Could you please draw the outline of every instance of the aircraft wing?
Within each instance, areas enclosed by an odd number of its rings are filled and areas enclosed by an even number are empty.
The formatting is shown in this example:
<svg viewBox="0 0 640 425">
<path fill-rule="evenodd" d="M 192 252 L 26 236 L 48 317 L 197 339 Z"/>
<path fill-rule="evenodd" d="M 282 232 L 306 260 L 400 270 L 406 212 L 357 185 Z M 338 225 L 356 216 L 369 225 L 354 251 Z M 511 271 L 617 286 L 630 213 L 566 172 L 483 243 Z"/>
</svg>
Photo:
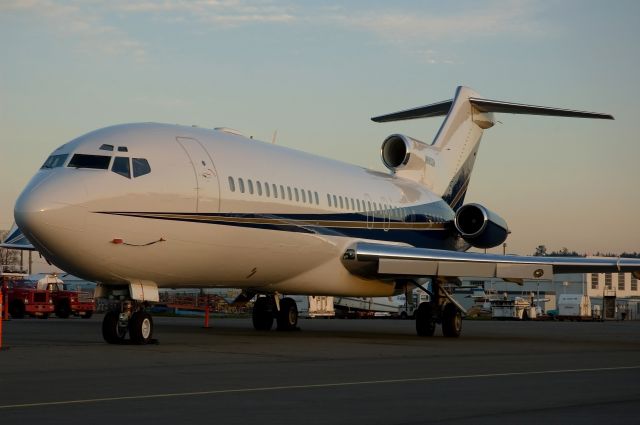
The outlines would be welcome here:
<svg viewBox="0 0 640 425">
<path fill-rule="evenodd" d="M 367 277 L 391 278 L 396 277 L 424 277 L 429 276 L 450 278 L 455 277 L 476 277 L 499 278 L 521 284 L 523 280 L 551 280 L 555 274 L 571 273 L 631 272 L 640 279 L 640 259 L 601 257 L 543 257 L 487 254 L 471 252 L 464 252 L 419 248 L 364 242 L 356 242 L 344 251 L 342 262 L 351 273 Z"/>
<path fill-rule="evenodd" d="M 21 250 L 36 250 L 33 246 L 28 240 L 19 228 L 14 224 L 4 240 L 0 244 L 0 248 L 12 249 Z"/>
</svg>

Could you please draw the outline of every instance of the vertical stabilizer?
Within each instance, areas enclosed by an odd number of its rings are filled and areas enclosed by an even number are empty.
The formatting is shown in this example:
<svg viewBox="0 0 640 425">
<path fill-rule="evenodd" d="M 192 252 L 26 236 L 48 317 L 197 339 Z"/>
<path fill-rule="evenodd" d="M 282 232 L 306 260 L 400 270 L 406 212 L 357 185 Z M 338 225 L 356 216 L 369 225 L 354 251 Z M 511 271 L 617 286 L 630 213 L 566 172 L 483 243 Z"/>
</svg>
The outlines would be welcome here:
<svg viewBox="0 0 640 425">
<path fill-rule="evenodd" d="M 430 185 L 433 191 L 439 195 L 455 210 L 463 204 L 466 193 L 484 129 L 494 126 L 493 114 L 481 112 L 475 109 L 470 102 L 469 98 L 478 98 L 478 94 L 469 88 L 461 86 L 457 90 L 449 111 L 430 148 L 437 165 L 431 174 L 427 179 L 431 181 Z"/>
</svg>

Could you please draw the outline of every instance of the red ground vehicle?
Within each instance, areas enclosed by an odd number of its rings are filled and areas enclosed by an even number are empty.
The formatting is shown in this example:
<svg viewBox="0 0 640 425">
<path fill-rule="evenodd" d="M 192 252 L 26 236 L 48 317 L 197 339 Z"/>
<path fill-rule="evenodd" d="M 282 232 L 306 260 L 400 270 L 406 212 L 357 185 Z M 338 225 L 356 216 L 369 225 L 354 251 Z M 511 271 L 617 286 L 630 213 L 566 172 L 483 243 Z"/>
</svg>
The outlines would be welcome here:
<svg viewBox="0 0 640 425">
<path fill-rule="evenodd" d="M 49 291 L 36 289 L 34 283 L 25 279 L 27 275 L 15 273 L 0 273 L 0 277 L 2 280 L 3 295 L 7 304 L 9 313 L 11 317 L 17 319 L 24 318 L 25 315 L 47 319 L 50 314 L 54 312 L 54 305 Z"/>
<path fill-rule="evenodd" d="M 60 318 L 67 318 L 71 315 L 79 316 L 87 319 L 91 317 L 95 310 L 95 303 L 94 299 L 90 294 L 86 292 L 66 289 L 63 281 L 54 275 L 48 275 L 37 282 L 37 289 L 49 292 L 53 303 L 56 316 Z"/>
</svg>

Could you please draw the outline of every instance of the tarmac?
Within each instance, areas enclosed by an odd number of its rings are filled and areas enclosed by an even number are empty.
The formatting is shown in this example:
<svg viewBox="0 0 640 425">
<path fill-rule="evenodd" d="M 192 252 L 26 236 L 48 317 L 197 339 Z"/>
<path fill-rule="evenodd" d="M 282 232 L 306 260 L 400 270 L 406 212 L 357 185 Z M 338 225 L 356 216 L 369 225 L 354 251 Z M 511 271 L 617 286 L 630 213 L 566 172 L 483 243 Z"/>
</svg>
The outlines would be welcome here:
<svg viewBox="0 0 640 425">
<path fill-rule="evenodd" d="M 462 337 L 455 339 L 443 338 L 439 328 L 433 338 L 415 337 L 413 321 L 394 320 L 346 320 L 328 319 L 300 320 L 301 332 L 255 332 L 249 319 L 212 319 L 211 328 L 202 328 L 203 319 L 155 317 L 157 344 L 144 346 L 104 344 L 100 331 L 102 315 L 89 319 L 12 320 L 4 323 L 4 345 L 10 349 L 0 351 L 0 424 L 54 423 L 79 424 L 149 423 L 158 424 L 435 424 L 632 424 L 640 422 L 640 322 L 509 322 L 464 320 Z"/>
</svg>

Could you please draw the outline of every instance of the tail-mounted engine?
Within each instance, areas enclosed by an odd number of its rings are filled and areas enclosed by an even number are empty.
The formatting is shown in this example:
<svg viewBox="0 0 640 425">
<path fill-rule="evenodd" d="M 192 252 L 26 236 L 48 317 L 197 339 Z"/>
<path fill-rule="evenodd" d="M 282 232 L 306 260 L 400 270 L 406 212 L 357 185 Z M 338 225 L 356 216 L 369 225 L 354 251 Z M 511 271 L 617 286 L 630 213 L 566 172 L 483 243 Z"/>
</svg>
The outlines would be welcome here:
<svg viewBox="0 0 640 425">
<path fill-rule="evenodd" d="M 435 160 L 426 153 L 430 150 L 430 146 L 411 137 L 399 134 L 393 134 L 385 139 L 381 147 L 381 154 L 382 160 L 385 166 L 394 172 L 405 170 L 417 170 L 422 171 L 427 163 L 428 165 L 435 166 Z"/>
<path fill-rule="evenodd" d="M 496 214 L 481 205 L 472 203 L 464 205 L 458 209 L 455 219 L 455 227 L 466 242 L 477 248 L 491 248 L 500 245 L 506 240 L 509 233 L 508 227 L 506 221 Z"/>
</svg>

